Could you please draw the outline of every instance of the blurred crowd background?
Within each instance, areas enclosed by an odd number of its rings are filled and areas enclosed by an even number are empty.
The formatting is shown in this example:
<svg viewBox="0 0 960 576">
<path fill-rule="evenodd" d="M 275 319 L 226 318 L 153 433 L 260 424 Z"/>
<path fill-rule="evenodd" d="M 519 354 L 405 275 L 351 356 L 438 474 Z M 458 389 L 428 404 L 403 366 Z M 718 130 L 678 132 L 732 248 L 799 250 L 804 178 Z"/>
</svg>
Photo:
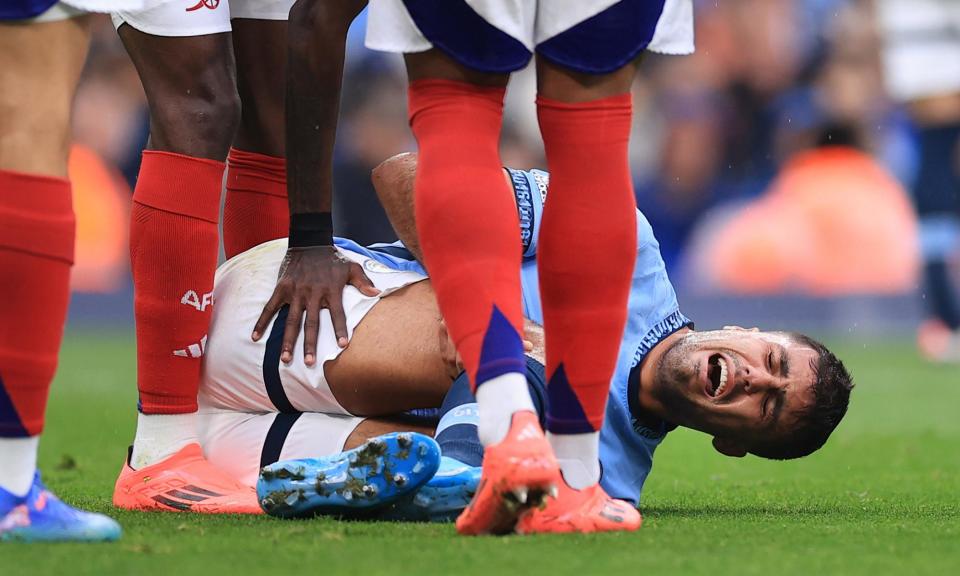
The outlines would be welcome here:
<svg viewBox="0 0 960 576">
<path fill-rule="evenodd" d="M 686 310 L 706 328 L 734 317 L 774 326 L 792 324 L 823 332 L 912 334 L 930 315 L 923 273 L 931 233 L 919 224 L 910 193 L 921 171 L 922 134 L 901 98 L 890 91 L 883 59 L 886 36 L 877 0 L 696 0 L 696 55 L 685 57 L 648 55 L 635 88 L 635 121 L 631 152 L 637 203 L 652 224 Z M 126 268 L 125 209 L 148 135 L 147 111 L 139 80 L 108 19 L 98 20 L 88 65 L 77 97 L 75 169 L 84 173 L 78 185 L 80 241 L 75 282 L 78 293 L 130 293 Z M 371 169 L 391 155 L 416 149 L 406 118 L 405 76 L 400 58 L 363 48 L 364 17 L 351 28 L 335 163 L 335 224 L 337 233 L 365 243 L 396 239 L 368 181 Z M 503 163 L 516 168 L 545 167 L 533 102 L 535 79 L 530 69 L 512 79 L 502 140 Z M 956 212 L 953 224 L 936 228 L 946 274 L 956 276 Z M 947 27 L 960 43 L 960 20 Z M 85 301 L 79 297 L 73 306 L 82 316 Z M 907 6 L 928 1 L 896 0 Z M 952 147 L 954 165 L 960 157 Z"/>
</svg>

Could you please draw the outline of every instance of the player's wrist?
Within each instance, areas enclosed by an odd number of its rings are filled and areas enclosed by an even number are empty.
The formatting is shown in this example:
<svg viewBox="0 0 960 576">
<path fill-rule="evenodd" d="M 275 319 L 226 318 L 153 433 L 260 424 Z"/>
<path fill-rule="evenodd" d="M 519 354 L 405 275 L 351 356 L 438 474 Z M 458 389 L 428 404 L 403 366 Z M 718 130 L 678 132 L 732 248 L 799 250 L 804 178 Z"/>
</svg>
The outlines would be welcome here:
<svg viewBox="0 0 960 576">
<path fill-rule="evenodd" d="M 330 212 L 311 212 L 305 213 L 291 214 L 289 232 L 289 248 L 302 248 L 322 246 L 331 246 L 333 242 L 333 233 L 332 216 Z"/>
</svg>

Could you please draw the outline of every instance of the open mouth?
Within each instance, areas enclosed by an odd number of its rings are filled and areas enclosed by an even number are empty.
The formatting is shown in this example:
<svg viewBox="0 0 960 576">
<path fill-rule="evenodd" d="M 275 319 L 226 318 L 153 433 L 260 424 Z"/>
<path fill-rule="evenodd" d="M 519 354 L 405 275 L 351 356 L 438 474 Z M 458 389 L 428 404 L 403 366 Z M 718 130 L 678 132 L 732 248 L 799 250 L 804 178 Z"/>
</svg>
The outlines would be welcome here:
<svg viewBox="0 0 960 576">
<path fill-rule="evenodd" d="M 707 385 L 706 389 L 708 396 L 715 398 L 720 397 L 727 389 L 732 379 L 733 371 L 729 364 L 729 360 L 718 354 L 713 354 L 708 358 L 707 375 Z"/>
</svg>

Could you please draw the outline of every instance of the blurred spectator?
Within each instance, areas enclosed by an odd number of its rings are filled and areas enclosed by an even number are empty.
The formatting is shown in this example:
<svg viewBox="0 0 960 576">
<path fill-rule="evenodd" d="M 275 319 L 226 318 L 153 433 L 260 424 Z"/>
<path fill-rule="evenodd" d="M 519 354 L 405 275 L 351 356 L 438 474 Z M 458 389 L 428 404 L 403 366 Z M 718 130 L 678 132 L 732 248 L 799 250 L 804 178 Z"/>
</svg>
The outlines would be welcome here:
<svg viewBox="0 0 960 576">
<path fill-rule="evenodd" d="M 921 350 L 931 360 L 960 362 L 960 304 L 956 285 L 952 278 L 949 263 L 960 247 L 960 3 L 950 0 L 915 0 L 909 3 L 895 0 L 879 0 L 879 21 L 884 35 L 884 60 L 887 86 L 892 97 L 905 104 L 915 124 L 919 155 L 919 166 L 912 184 L 916 208 L 920 219 L 920 236 L 924 262 L 923 273 L 924 298 L 929 318 L 920 328 L 917 340 Z"/>
</svg>

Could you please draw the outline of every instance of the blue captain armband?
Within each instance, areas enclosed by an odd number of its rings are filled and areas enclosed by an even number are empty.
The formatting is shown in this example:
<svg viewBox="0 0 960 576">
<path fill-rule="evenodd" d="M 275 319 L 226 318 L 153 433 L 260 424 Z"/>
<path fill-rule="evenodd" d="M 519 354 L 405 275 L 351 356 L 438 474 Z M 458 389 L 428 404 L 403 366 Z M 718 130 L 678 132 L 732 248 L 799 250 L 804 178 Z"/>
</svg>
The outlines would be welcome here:
<svg viewBox="0 0 960 576">
<path fill-rule="evenodd" d="M 530 258 L 535 257 L 544 204 L 546 199 L 549 177 L 548 173 L 540 170 L 523 171 L 507 168 L 515 196 L 520 224 L 521 240 L 523 248 L 523 258 Z"/>
</svg>

